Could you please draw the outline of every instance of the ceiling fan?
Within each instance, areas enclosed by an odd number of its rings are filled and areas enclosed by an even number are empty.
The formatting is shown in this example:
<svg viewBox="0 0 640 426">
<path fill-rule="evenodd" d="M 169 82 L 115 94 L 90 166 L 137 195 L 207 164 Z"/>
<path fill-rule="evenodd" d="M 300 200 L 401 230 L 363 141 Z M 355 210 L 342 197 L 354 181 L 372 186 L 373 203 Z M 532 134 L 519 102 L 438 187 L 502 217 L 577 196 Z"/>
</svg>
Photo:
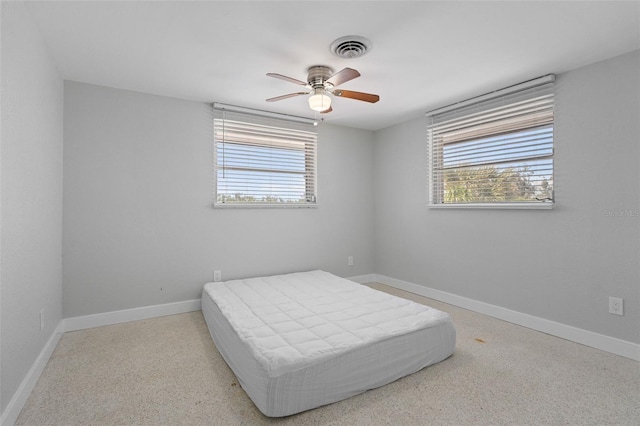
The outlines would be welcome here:
<svg viewBox="0 0 640 426">
<path fill-rule="evenodd" d="M 335 87 L 360 76 L 360 74 L 357 70 L 350 68 L 345 68 L 335 74 L 330 67 L 324 66 L 313 66 L 308 69 L 308 76 L 306 82 L 279 74 L 275 73 L 267 73 L 267 76 L 276 78 L 294 83 L 305 87 L 306 91 L 297 92 L 266 99 L 267 102 L 273 102 L 297 96 L 312 94 L 309 98 L 309 105 L 312 110 L 322 113 L 328 113 L 332 111 L 330 95 L 358 100 L 373 103 L 378 102 L 380 98 L 378 95 L 360 92 L 338 89 Z"/>
</svg>

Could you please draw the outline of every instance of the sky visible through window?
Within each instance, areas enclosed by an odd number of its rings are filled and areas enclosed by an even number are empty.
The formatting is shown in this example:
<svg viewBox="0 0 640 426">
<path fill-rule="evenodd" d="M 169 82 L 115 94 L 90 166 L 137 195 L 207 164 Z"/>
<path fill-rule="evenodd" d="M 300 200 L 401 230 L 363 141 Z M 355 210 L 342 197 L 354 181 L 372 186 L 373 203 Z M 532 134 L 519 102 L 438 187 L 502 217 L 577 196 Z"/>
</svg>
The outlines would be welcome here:
<svg viewBox="0 0 640 426">
<path fill-rule="evenodd" d="M 553 126 L 545 126 L 540 128 L 512 133 L 505 135 L 492 136 L 484 138 L 443 145 L 443 167 L 445 168 L 503 162 L 510 160 L 517 161 L 524 158 L 547 156 L 553 154 Z"/>
</svg>

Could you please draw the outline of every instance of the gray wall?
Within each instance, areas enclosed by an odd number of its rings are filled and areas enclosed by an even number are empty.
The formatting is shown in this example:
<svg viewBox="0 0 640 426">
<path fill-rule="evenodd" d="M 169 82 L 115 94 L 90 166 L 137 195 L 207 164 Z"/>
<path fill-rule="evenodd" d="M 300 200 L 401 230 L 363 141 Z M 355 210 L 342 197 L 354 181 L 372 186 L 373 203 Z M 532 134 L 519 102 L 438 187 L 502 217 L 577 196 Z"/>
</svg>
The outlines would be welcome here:
<svg viewBox="0 0 640 426">
<path fill-rule="evenodd" d="M 555 141 L 555 171 L 556 207 L 553 211 L 513 210 L 440 210 L 427 208 L 426 120 L 419 119 L 376 132 L 374 136 L 375 192 L 375 270 L 380 274 L 633 342 L 640 343 L 640 220 L 638 216 L 640 187 L 639 163 L 640 157 L 640 53 L 637 51 L 560 75 L 557 81 Z M 624 297 L 625 316 L 616 316 L 608 313 L 608 296 Z"/>
<path fill-rule="evenodd" d="M 2 144 L 0 154 L 1 184 L 0 254 L 1 309 L 0 381 L 2 413 L 6 407 L 61 319 L 62 274 L 61 269 L 62 193 L 62 139 L 63 83 L 44 46 L 41 37 L 30 16 L 21 2 L 2 2 L 1 41 L 2 60 L 1 77 L 1 136 Z M 45 329 L 40 330 L 40 309 L 44 309 Z"/>
<path fill-rule="evenodd" d="M 221 269 L 224 279 L 321 268 L 342 276 L 362 275 L 373 271 L 373 150 L 371 132 L 323 125 L 319 129 L 319 207 L 311 209 L 213 209 L 212 121 L 210 105 L 72 82 L 65 82 L 64 130 L 65 134 L 64 165 L 63 314 L 69 317 L 199 298 L 203 283 L 212 280 L 213 269 Z M 347 255 L 354 255 L 356 265 L 347 267 Z"/>
</svg>

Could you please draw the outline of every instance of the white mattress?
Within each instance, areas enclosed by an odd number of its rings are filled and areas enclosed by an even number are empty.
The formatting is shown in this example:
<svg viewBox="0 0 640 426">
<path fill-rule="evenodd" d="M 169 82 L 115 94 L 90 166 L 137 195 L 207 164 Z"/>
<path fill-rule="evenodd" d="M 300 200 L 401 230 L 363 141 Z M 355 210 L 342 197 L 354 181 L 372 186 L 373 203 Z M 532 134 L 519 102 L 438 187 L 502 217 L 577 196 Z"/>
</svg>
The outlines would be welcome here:
<svg viewBox="0 0 640 426">
<path fill-rule="evenodd" d="M 286 416 L 340 400 L 388 383 L 445 359 L 452 354 L 455 346 L 455 330 L 447 313 L 381 292 L 322 271 L 308 272 L 205 284 L 202 296 L 202 310 L 211 335 L 218 349 L 244 389 L 262 413 L 272 417 Z"/>
</svg>

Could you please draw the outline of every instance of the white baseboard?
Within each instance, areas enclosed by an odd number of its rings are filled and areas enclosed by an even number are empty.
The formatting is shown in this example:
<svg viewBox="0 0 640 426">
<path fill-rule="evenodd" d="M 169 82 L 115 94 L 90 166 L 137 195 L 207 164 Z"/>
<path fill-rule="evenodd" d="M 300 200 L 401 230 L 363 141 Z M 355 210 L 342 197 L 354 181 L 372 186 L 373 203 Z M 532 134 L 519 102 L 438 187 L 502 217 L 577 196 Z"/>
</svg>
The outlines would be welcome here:
<svg viewBox="0 0 640 426">
<path fill-rule="evenodd" d="M 542 332 L 588 346 L 638 361 L 640 361 L 640 345 L 627 341 L 582 329 L 493 305 L 420 285 L 373 273 L 374 278 L 369 281 L 378 282 L 402 290 L 450 304 Z"/>
<path fill-rule="evenodd" d="M 68 318 L 63 320 L 63 331 L 65 332 L 97 327 L 127 322 L 158 317 L 189 312 L 196 311 L 201 309 L 201 299 L 190 300 L 166 304 L 149 306 L 109 312 Z"/>
<path fill-rule="evenodd" d="M 61 320 L 44 347 L 5 409 L 0 418 L 0 425 L 7 426 L 12 426 L 16 421 L 30 394 L 35 386 L 47 363 L 50 357 L 57 345 L 62 335 L 63 331 L 62 321 Z"/>
</svg>

